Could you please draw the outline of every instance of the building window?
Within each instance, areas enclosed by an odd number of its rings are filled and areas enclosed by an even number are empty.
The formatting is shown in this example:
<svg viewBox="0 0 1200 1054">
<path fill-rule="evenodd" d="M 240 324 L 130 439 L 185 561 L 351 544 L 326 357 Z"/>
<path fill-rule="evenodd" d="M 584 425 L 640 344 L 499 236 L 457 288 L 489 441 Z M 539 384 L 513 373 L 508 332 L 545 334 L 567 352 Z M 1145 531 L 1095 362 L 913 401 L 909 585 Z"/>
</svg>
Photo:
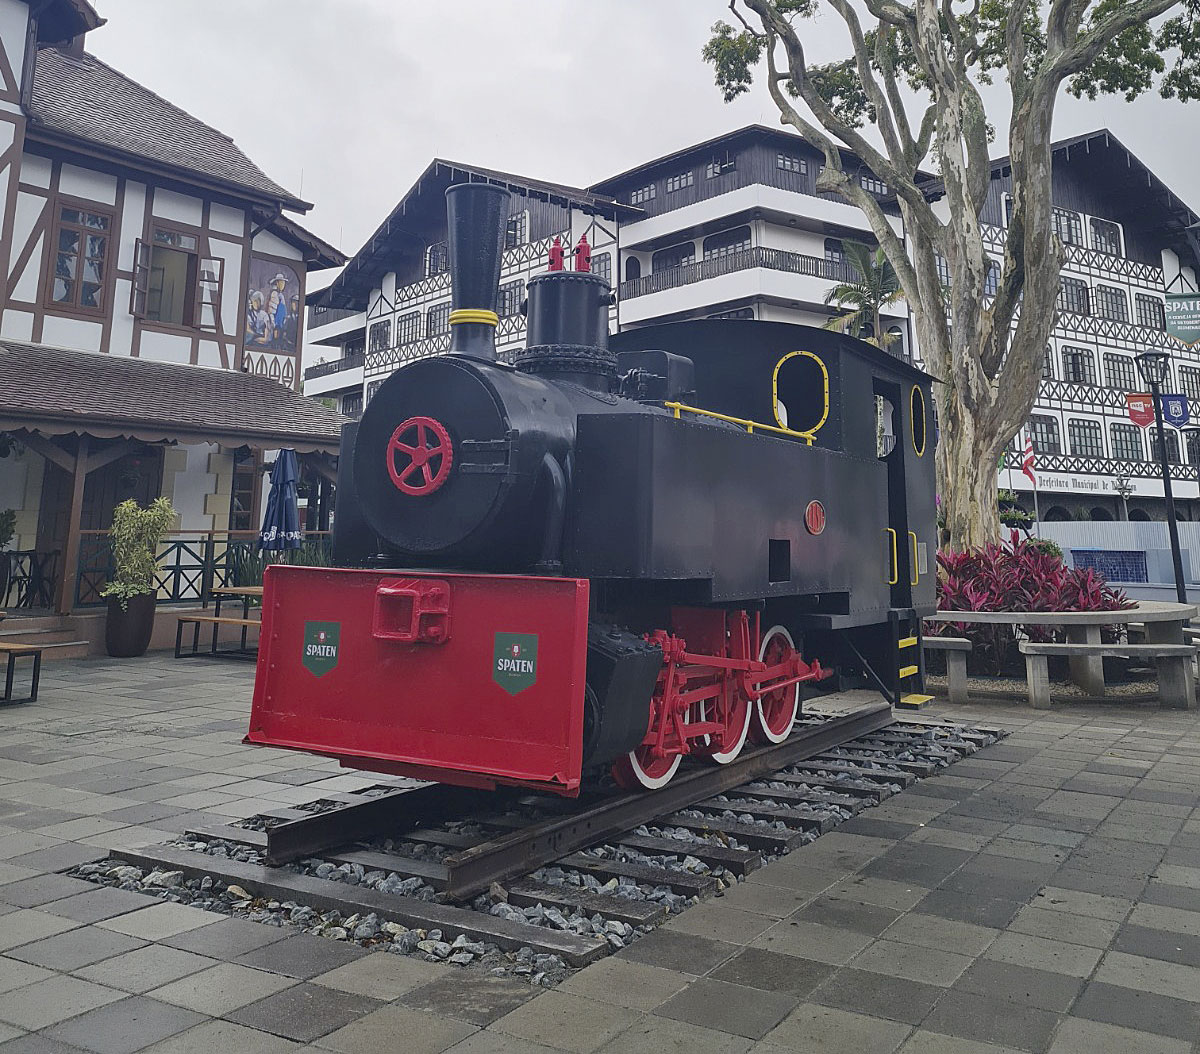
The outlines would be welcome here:
<svg viewBox="0 0 1200 1054">
<path fill-rule="evenodd" d="M 60 206 L 54 244 L 55 258 L 53 277 L 50 288 L 50 302 L 55 305 L 91 312 L 104 311 L 104 290 L 112 219 L 110 215 L 88 209 Z"/>
<path fill-rule="evenodd" d="M 989 259 L 988 261 L 984 287 L 983 291 L 985 296 L 996 296 L 998 291 L 1000 268 L 999 264 L 994 260 Z"/>
<path fill-rule="evenodd" d="M 1178 439 L 1178 433 L 1168 428 L 1165 435 L 1167 458 L 1169 464 L 1181 464 Z M 1157 435 L 1155 430 L 1149 430 L 1150 450 L 1151 460 L 1160 461 L 1160 448 Z"/>
<path fill-rule="evenodd" d="M 1135 390 L 1137 384 L 1135 364 L 1133 359 L 1127 356 L 1109 353 L 1105 353 L 1104 358 L 1104 367 L 1107 386 L 1116 390 L 1126 392 L 1131 392 Z"/>
<path fill-rule="evenodd" d="M 591 272 L 601 277 L 605 281 L 611 284 L 612 270 L 611 253 L 605 252 L 591 256 Z"/>
<path fill-rule="evenodd" d="M 528 213 L 523 211 L 508 218 L 506 225 L 504 249 L 511 249 L 524 244 L 528 241 Z"/>
<path fill-rule="evenodd" d="M 361 357 L 365 355 L 366 347 L 366 341 L 365 337 L 360 337 L 349 341 L 342 347 L 342 358 Z"/>
<path fill-rule="evenodd" d="M 234 453 L 234 462 L 230 501 L 230 518 L 229 529 L 235 531 L 249 531 L 255 529 L 254 503 L 255 491 L 260 479 L 260 468 L 256 455 L 244 446 Z"/>
<path fill-rule="evenodd" d="M 367 384 L 365 396 L 365 404 L 369 405 L 375 394 L 383 383 L 383 379 L 380 379 L 371 381 Z"/>
<path fill-rule="evenodd" d="M 387 350 L 391 340 L 391 323 L 389 319 L 371 325 L 369 332 L 369 352 L 374 353 L 379 353 Z"/>
<path fill-rule="evenodd" d="M 1165 317 L 1163 301 L 1157 297 L 1150 295 L 1139 293 L 1134 296 L 1138 324 L 1144 327 L 1161 331 L 1165 330 Z"/>
<path fill-rule="evenodd" d="M 1054 366 L 1054 361 L 1052 348 L 1048 345 L 1045 350 L 1043 360 L 1041 376 L 1043 380 L 1051 380 L 1055 377 Z"/>
<path fill-rule="evenodd" d="M 1104 456 L 1101 423 L 1095 420 L 1071 418 L 1068 422 L 1068 430 L 1071 454 L 1078 456 L 1098 458 Z"/>
<path fill-rule="evenodd" d="M 1200 401 L 1200 368 L 1180 365 L 1178 369 L 1181 392 L 1193 401 Z"/>
<path fill-rule="evenodd" d="M 516 280 L 499 285 L 499 309 L 498 314 L 502 317 L 509 317 L 520 314 L 521 304 L 524 298 L 524 280 Z"/>
<path fill-rule="evenodd" d="M 1119 460 L 1134 461 L 1143 461 L 1144 457 L 1141 434 L 1141 429 L 1137 426 L 1130 424 L 1114 423 L 1109 426 L 1113 457 Z"/>
<path fill-rule="evenodd" d="M 653 274 L 663 270 L 690 265 L 695 262 L 695 244 L 690 242 L 657 251 L 652 255 L 651 268 Z"/>
<path fill-rule="evenodd" d="M 1064 347 L 1062 352 L 1063 366 L 1063 380 L 1078 384 L 1093 385 L 1097 384 L 1094 356 L 1091 350 L 1071 347 Z"/>
<path fill-rule="evenodd" d="M 807 173 L 808 168 L 806 159 L 782 153 L 777 153 L 777 169 L 784 171 L 803 174 Z"/>
<path fill-rule="evenodd" d="M 736 155 L 729 153 L 713 157 L 706 166 L 705 171 L 706 178 L 711 179 L 723 174 L 734 171 L 736 167 Z"/>
<path fill-rule="evenodd" d="M 1093 217 L 1090 221 L 1091 231 L 1092 249 L 1111 255 L 1118 256 L 1122 255 L 1121 248 L 1121 234 L 1120 227 L 1114 222 Z"/>
<path fill-rule="evenodd" d="M 749 226 L 744 226 L 730 230 L 718 233 L 703 239 L 703 259 L 707 260 L 729 256 L 738 252 L 749 250 L 751 246 L 751 234 Z"/>
<path fill-rule="evenodd" d="M 165 324 L 193 328 L 215 329 L 220 312 L 223 260 L 219 258 L 202 258 L 199 254 L 199 241 L 197 235 L 164 228 L 154 228 L 149 242 L 138 239 L 135 246 L 135 261 L 131 293 L 131 313 L 136 317 Z M 256 308 L 274 319 L 272 304 L 263 302 Z M 253 291 L 249 308 L 254 311 L 253 300 L 265 297 L 265 291 Z M 286 283 L 287 279 L 281 272 L 279 277 Z"/>
<path fill-rule="evenodd" d="M 1083 245 L 1082 222 L 1080 215 L 1073 211 L 1055 207 L 1053 211 L 1053 225 L 1054 231 L 1065 245 Z"/>
<path fill-rule="evenodd" d="M 1057 419 L 1043 415 L 1032 415 L 1029 420 L 1028 430 L 1035 452 L 1039 454 L 1060 454 L 1061 450 L 1059 426 Z"/>
<path fill-rule="evenodd" d="M 341 408 L 341 412 L 344 416 L 356 419 L 362 416 L 363 406 L 363 394 L 360 390 L 359 392 L 349 393 L 342 397 Z"/>
<path fill-rule="evenodd" d="M 1187 457 L 1189 464 L 1196 465 L 1200 464 L 1200 434 L 1192 430 L 1185 431 L 1185 442 Z"/>
<path fill-rule="evenodd" d="M 1118 287 L 1097 284 L 1094 290 L 1094 299 L 1096 315 L 1101 318 L 1122 322 L 1129 322 L 1128 299 L 1125 290 Z"/>
<path fill-rule="evenodd" d="M 951 275 L 948 260 L 939 252 L 935 252 L 935 266 L 940 285 L 943 290 L 949 290 L 951 285 Z"/>
<path fill-rule="evenodd" d="M 419 311 L 414 311 L 399 316 L 396 321 L 396 342 L 397 346 L 414 343 L 420 339 L 420 326 L 421 316 Z"/>
<path fill-rule="evenodd" d="M 1061 284 L 1058 305 L 1061 311 L 1081 315 L 1090 315 L 1089 287 L 1085 281 L 1063 276 L 1061 280 Z"/>
<path fill-rule="evenodd" d="M 826 262 L 831 265 L 835 272 L 846 264 L 843 244 L 841 240 L 827 238 L 824 242 L 824 253 Z"/>
<path fill-rule="evenodd" d="M 870 193 L 881 196 L 888 195 L 889 189 L 886 183 L 872 176 L 862 175 L 860 178 L 860 185 Z"/>
<path fill-rule="evenodd" d="M 634 190 L 630 194 L 630 205 L 638 205 L 656 198 L 656 185 L 652 183 Z"/>
<path fill-rule="evenodd" d="M 639 280 L 641 277 L 641 262 L 639 258 L 632 255 L 626 258 L 624 279 L 626 282 Z"/>
<path fill-rule="evenodd" d="M 755 315 L 753 307 L 740 308 L 708 315 L 706 319 L 725 320 L 753 320 Z"/>
<path fill-rule="evenodd" d="M 449 330 L 449 317 L 452 305 L 448 302 L 431 306 L 426 313 L 426 338 L 434 337 L 446 334 Z"/>
<path fill-rule="evenodd" d="M 666 193 L 673 193 L 685 188 L 690 187 L 694 185 L 694 171 L 689 171 L 670 177 L 666 180 Z"/>
<path fill-rule="evenodd" d="M 1003 196 L 1004 218 L 1004 223 L 1005 227 L 1010 226 L 1014 209 L 1014 202 L 1011 194 L 1005 193 Z"/>
<path fill-rule="evenodd" d="M 447 272 L 449 268 L 448 246 L 444 241 L 429 246 L 426 252 L 426 267 L 425 271 L 426 277 L 430 277 Z"/>
</svg>

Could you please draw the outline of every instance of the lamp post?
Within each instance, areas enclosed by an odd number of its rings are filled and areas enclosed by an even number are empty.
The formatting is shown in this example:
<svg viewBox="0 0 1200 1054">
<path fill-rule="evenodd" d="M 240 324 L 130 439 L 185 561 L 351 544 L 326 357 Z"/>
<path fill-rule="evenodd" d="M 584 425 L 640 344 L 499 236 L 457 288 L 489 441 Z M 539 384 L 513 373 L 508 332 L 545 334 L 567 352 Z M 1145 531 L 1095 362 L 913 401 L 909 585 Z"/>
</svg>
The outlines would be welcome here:
<svg viewBox="0 0 1200 1054">
<path fill-rule="evenodd" d="M 1121 498 L 1125 521 L 1129 521 L 1129 514 L 1127 500 L 1130 495 L 1135 491 L 1130 476 L 1124 473 L 1118 473 L 1115 478 L 1114 483 L 1114 489 Z"/>
<path fill-rule="evenodd" d="M 1150 350 L 1135 356 L 1141 378 L 1151 389 L 1156 429 L 1159 445 L 1159 458 L 1163 481 L 1167 521 L 1178 601 L 1187 604 L 1186 585 L 1183 574 L 1181 552 L 1173 498 L 1160 399 L 1161 387 L 1166 378 L 1170 354 L 1162 350 Z"/>
</svg>

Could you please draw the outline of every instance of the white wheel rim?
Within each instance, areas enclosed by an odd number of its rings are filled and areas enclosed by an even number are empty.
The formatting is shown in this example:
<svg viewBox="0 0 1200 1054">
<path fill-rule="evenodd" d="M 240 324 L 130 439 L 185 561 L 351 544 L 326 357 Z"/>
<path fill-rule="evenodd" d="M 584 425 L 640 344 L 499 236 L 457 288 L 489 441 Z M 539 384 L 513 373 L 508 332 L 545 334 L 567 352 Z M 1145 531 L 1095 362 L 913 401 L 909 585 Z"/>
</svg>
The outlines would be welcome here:
<svg viewBox="0 0 1200 1054">
<path fill-rule="evenodd" d="M 782 734 L 773 733 L 769 727 L 764 712 L 762 697 L 756 698 L 753 709 L 757 715 L 758 725 L 765 738 L 773 744 L 781 743 L 789 736 L 793 728 L 799 707 L 800 687 L 798 682 L 793 687 L 793 699 L 791 719 Z M 759 661 L 763 661 L 768 644 L 775 635 L 782 635 L 791 649 L 795 650 L 794 641 L 789 632 L 781 625 L 775 625 L 765 634 L 760 648 Z"/>
<path fill-rule="evenodd" d="M 751 719 L 755 709 L 753 705 L 747 704 L 745 718 L 738 740 L 734 746 L 723 752 L 714 752 L 709 756 L 718 764 L 727 764 L 735 760 L 742 750 L 748 736 Z"/>
<path fill-rule="evenodd" d="M 672 779 L 680 764 L 682 756 L 676 755 L 669 769 L 661 777 L 655 778 L 650 777 L 641 766 L 636 756 L 636 752 L 630 752 L 628 758 L 633 774 L 639 783 L 647 789 L 654 790 L 661 789 Z"/>
</svg>

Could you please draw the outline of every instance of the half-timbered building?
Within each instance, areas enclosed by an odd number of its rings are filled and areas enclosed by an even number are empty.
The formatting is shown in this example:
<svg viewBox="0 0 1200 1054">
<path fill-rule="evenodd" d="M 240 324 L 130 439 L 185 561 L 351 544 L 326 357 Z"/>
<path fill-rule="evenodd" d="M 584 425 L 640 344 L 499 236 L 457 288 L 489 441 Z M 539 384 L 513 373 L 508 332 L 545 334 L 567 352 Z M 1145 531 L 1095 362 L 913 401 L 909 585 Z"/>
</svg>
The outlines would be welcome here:
<svg viewBox="0 0 1200 1054">
<path fill-rule="evenodd" d="M 36 377 L 39 356 L 55 382 L 5 392 L 0 418 L 0 507 L 18 514 L 7 593 L 0 596 L 0 608 L 71 608 L 95 602 L 96 566 L 108 558 L 101 534 L 122 497 L 168 495 L 180 513 L 179 532 L 211 536 L 257 527 L 264 452 L 295 443 L 313 456 L 335 452 L 339 415 L 299 395 L 306 272 L 343 263 L 344 257 L 289 216 L 311 207 L 263 173 L 231 139 L 89 53 L 85 37 L 104 23 L 85 0 L 0 1 L 0 378 Z M 104 419 L 94 397 L 109 374 L 140 395 L 146 420 Z M 227 405 L 204 408 L 223 425 L 207 434 L 179 394 L 188 389 L 222 397 Z M 299 437 L 282 425 L 293 413 L 307 423 Z M 246 428 L 227 427 L 244 416 Z"/>
</svg>

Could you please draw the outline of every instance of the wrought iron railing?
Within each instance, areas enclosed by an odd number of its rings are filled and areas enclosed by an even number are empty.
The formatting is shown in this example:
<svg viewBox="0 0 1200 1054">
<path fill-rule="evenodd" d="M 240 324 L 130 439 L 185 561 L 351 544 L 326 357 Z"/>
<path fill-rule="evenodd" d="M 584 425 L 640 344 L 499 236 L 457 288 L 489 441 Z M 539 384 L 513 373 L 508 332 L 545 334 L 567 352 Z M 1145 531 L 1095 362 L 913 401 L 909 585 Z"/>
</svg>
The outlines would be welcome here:
<svg viewBox="0 0 1200 1054">
<path fill-rule="evenodd" d="M 324 307 L 315 305 L 308 308 L 308 325 L 310 329 L 329 324 L 362 314 L 361 310 L 350 308 L 344 308 Z"/>
<path fill-rule="evenodd" d="M 846 262 L 815 257 L 780 249 L 758 246 L 717 257 L 659 271 L 622 283 L 619 288 L 619 297 L 622 301 L 747 269 L 761 268 L 837 281 L 851 282 L 859 280 L 858 271 Z"/>
<path fill-rule="evenodd" d="M 355 352 L 333 361 L 318 363 L 305 369 L 303 379 L 308 380 L 362 367 L 365 361 L 365 352 Z"/>
<path fill-rule="evenodd" d="M 182 531 L 171 533 L 159 546 L 156 582 L 159 603 L 208 604 L 213 588 L 260 584 L 265 563 L 329 564 L 331 550 L 330 532 L 306 532 L 304 547 L 295 551 L 260 553 L 257 548 L 258 531 Z M 94 607 L 107 603 L 101 592 L 114 573 L 111 551 L 107 531 L 81 531 L 74 600 L 74 607 Z"/>
</svg>

